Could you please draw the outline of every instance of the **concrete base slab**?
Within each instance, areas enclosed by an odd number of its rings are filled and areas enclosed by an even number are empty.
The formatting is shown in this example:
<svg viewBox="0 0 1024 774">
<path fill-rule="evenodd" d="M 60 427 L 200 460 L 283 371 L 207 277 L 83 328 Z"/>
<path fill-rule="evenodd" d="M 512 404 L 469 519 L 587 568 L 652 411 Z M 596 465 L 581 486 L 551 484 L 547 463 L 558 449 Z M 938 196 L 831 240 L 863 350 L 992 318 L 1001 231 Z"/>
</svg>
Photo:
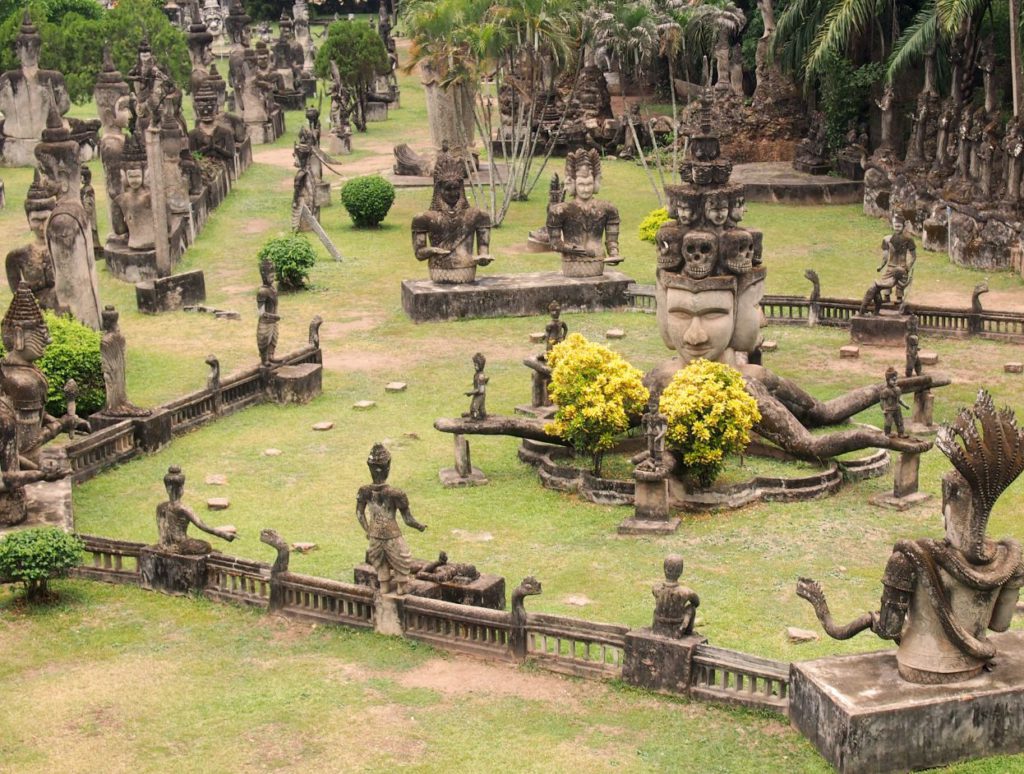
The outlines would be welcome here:
<svg viewBox="0 0 1024 774">
<path fill-rule="evenodd" d="M 797 204 L 841 204 L 860 203 L 863 199 L 863 182 L 836 176 L 809 174 L 796 170 L 790 162 L 754 162 L 734 165 L 731 182 L 745 187 L 747 201 L 764 202 L 781 202 Z"/>
<path fill-rule="evenodd" d="M 194 270 L 163 278 L 136 283 L 136 298 L 139 311 L 150 314 L 176 310 L 205 301 L 205 279 L 202 270 Z"/>
<path fill-rule="evenodd" d="M 541 419 L 548 419 L 552 418 L 557 408 L 553 405 L 549 406 L 535 406 L 524 404 L 514 406 L 514 413 L 526 416 L 532 416 Z"/>
<path fill-rule="evenodd" d="M 618 534 L 639 536 L 648 535 L 666 535 L 675 533 L 681 521 L 680 517 L 674 517 L 667 520 L 649 520 L 633 518 L 627 519 L 620 523 L 617 529 Z"/>
<path fill-rule="evenodd" d="M 900 772 L 941 766 L 958 761 L 999 754 L 1012 754 L 1024 751 L 1024 632 L 1015 631 L 989 636 L 998 651 L 994 670 L 960 683 L 941 685 L 912 684 L 898 675 L 895 650 L 821 659 L 791 665 L 789 719 L 841 774 Z"/>
<path fill-rule="evenodd" d="M 480 277 L 475 283 L 452 285 L 435 283 L 428 280 L 402 280 L 402 305 L 409 317 L 416 322 L 515 316 L 529 316 L 546 314 L 552 301 L 558 301 L 563 311 L 594 311 L 623 308 L 627 305 L 626 289 L 634 280 L 618 271 L 606 271 L 603 276 L 588 278 L 568 278 L 557 272 L 541 272 Z"/>
<path fill-rule="evenodd" d="M 864 346 L 891 347 L 904 347 L 909 321 L 909 315 L 888 314 L 884 312 L 880 315 L 856 315 L 851 318 L 851 338 L 854 343 Z"/>
<path fill-rule="evenodd" d="M 868 502 L 872 505 L 898 511 L 903 511 L 913 507 L 932 498 L 932 495 L 924 492 L 918 492 L 902 497 L 898 497 L 891 493 L 880 494 L 869 497 Z"/>
<path fill-rule="evenodd" d="M 462 476 L 456 468 L 446 468 L 439 471 L 439 478 L 442 485 L 448 488 L 461 487 L 480 486 L 487 485 L 489 482 L 485 475 L 479 468 L 473 467 L 470 476 Z"/>
</svg>

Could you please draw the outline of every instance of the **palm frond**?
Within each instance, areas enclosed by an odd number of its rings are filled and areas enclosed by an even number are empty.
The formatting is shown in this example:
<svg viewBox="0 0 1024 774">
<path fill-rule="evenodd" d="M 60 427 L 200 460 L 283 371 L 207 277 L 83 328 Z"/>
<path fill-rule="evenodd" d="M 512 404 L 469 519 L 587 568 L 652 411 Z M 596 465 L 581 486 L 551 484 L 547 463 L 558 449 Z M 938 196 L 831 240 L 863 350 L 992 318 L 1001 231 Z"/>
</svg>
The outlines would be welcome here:
<svg viewBox="0 0 1024 774">
<path fill-rule="evenodd" d="M 805 68 L 808 73 L 814 73 L 825 64 L 831 55 L 842 56 L 853 36 L 867 27 L 881 10 L 882 1 L 878 0 L 841 0 L 832 7 L 819 28 L 807 56 Z"/>
<path fill-rule="evenodd" d="M 965 20 L 972 18 L 978 13 L 982 12 L 990 6 L 992 0 L 936 0 L 936 12 L 939 26 L 945 34 L 952 36 L 956 34 Z"/>
<path fill-rule="evenodd" d="M 936 14 L 936 0 L 927 0 L 908 27 L 904 30 L 895 44 L 886 67 L 885 81 L 891 83 L 898 74 L 908 67 L 922 61 L 929 49 L 937 44 L 938 21 Z"/>
</svg>

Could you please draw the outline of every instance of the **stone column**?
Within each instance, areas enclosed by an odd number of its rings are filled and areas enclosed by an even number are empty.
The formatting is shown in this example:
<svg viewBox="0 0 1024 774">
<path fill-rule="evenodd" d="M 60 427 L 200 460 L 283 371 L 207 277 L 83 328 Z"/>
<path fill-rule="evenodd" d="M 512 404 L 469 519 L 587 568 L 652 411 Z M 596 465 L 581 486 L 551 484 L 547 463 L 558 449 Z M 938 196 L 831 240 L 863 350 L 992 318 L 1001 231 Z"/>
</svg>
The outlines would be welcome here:
<svg viewBox="0 0 1024 774">
<path fill-rule="evenodd" d="M 707 638 L 698 634 L 687 635 L 678 639 L 654 634 L 649 628 L 629 631 L 625 637 L 622 678 L 628 684 L 663 693 L 678 695 L 688 695 L 693 652 L 696 647 L 707 642 Z"/>
<path fill-rule="evenodd" d="M 454 449 L 455 463 L 453 468 L 442 469 L 439 473 L 439 478 L 444 487 L 457 487 L 485 485 L 489 482 L 481 470 L 472 466 L 468 440 L 462 434 L 456 433 L 454 437 Z"/>
<path fill-rule="evenodd" d="M 168 212 L 167 207 L 160 128 L 151 124 L 145 131 L 145 142 L 148 168 L 150 176 L 149 185 L 154 217 L 156 263 L 159 278 L 170 276 L 172 268 L 169 246 Z"/>
</svg>

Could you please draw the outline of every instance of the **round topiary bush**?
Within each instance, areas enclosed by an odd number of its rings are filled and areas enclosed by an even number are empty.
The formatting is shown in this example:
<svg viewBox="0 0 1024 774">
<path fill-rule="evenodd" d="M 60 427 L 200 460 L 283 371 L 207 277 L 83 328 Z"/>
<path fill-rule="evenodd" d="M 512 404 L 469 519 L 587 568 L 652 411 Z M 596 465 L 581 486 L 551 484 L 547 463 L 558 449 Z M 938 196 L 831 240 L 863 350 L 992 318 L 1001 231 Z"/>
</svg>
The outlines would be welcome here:
<svg viewBox="0 0 1024 774">
<path fill-rule="evenodd" d="M 379 175 L 356 177 L 346 183 L 341 190 L 341 199 L 356 227 L 376 227 L 384 220 L 394 201 L 395 190 L 392 184 Z"/>
<path fill-rule="evenodd" d="M 651 211 L 641 222 L 638 228 L 638 236 L 640 240 L 651 243 L 655 242 L 657 233 L 661 225 L 671 220 L 668 209 L 663 207 Z"/>
<path fill-rule="evenodd" d="M 309 269 L 315 264 L 316 254 L 307 238 L 302 234 L 294 233 L 288 235 L 271 238 L 263 245 L 257 255 L 257 262 L 261 263 L 264 259 L 268 259 L 273 263 L 279 287 L 285 290 L 299 290 L 305 288 L 309 274 Z"/>
<path fill-rule="evenodd" d="M 48 580 L 66 576 L 69 570 L 80 563 L 84 545 L 77 536 L 68 534 L 55 527 L 30 529 L 12 533 L 0 541 L 0 582 L 20 582 L 25 586 L 27 601 L 34 602 L 46 597 L 48 590 Z"/>
</svg>

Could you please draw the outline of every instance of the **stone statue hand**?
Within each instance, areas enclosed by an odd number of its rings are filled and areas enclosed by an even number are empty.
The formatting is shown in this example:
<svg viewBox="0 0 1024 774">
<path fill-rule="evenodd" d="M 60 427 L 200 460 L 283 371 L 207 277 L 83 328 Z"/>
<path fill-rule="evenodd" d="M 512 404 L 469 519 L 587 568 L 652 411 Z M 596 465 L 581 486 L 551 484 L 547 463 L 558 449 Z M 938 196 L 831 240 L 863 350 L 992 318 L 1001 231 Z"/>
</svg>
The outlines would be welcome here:
<svg viewBox="0 0 1024 774">
<path fill-rule="evenodd" d="M 61 462 L 54 460 L 44 460 L 40 469 L 43 475 L 43 480 L 52 482 L 60 480 L 72 474 L 70 464 L 65 461 Z"/>
<path fill-rule="evenodd" d="M 416 523 L 412 525 L 412 526 L 420 532 L 424 532 L 427 528 L 427 525 L 417 522 Z"/>
<path fill-rule="evenodd" d="M 217 536 L 229 542 L 234 541 L 238 536 L 236 527 L 232 525 L 226 525 L 224 526 L 218 527 L 213 531 Z"/>
<path fill-rule="evenodd" d="M 481 266 L 486 266 L 493 262 L 493 257 L 488 254 L 483 254 L 476 256 L 475 261 L 476 265 Z"/>
<path fill-rule="evenodd" d="M 88 421 L 75 415 L 67 414 L 60 419 L 60 427 L 62 432 L 70 432 L 70 431 L 87 433 L 91 432 L 91 427 Z"/>
<path fill-rule="evenodd" d="M 427 246 L 416 249 L 416 257 L 420 260 L 426 260 L 432 258 L 444 258 L 451 254 L 452 251 L 444 248 L 431 246 Z"/>
</svg>

